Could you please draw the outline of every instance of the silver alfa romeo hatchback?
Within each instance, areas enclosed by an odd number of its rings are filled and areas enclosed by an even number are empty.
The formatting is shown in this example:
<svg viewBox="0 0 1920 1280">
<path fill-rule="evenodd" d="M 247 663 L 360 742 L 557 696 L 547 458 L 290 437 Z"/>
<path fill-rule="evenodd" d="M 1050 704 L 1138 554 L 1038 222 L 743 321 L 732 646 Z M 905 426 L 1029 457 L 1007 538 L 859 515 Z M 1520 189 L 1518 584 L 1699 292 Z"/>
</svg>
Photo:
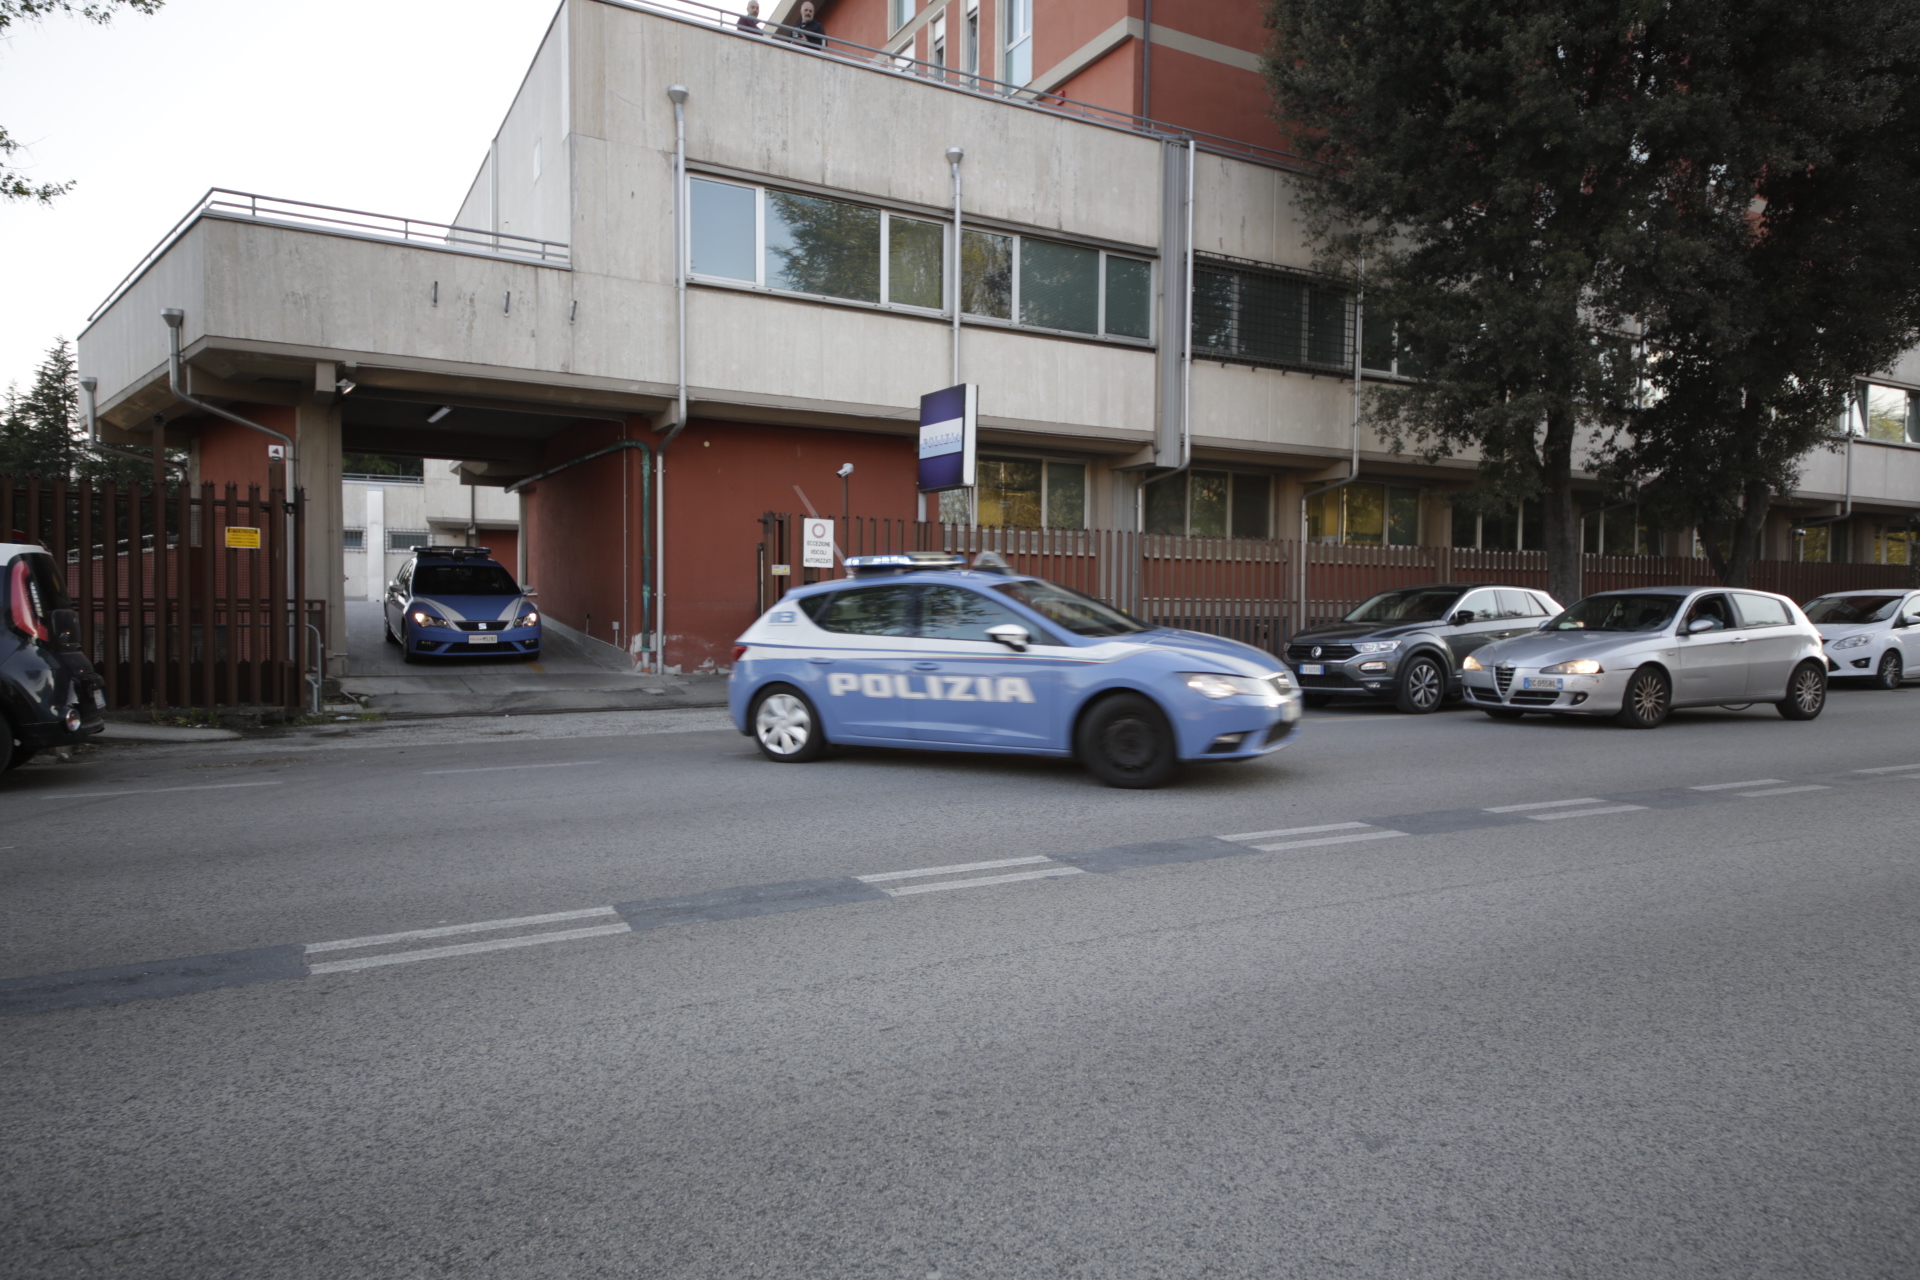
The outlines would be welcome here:
<svg viewBox="0 0 1920 1280">
<path fill-rule="evenodd" d="M 1611 716 L 1630 728 L 1654 728 L 1678 707 L 1773 703 L 1787 719 L 1810 720 L 1821 714 L 1826 696 L 1827 670 L 1820 633 L 1793 602 L 1782 596 L 1750 590 L 1655 587 L 1588 595 L 1529 634 L 1492 643 L 1464 659 L 1463 678 L 1468 702 L 1497 718 L 1515 718 L 1528 712 Z"/>
</svg>

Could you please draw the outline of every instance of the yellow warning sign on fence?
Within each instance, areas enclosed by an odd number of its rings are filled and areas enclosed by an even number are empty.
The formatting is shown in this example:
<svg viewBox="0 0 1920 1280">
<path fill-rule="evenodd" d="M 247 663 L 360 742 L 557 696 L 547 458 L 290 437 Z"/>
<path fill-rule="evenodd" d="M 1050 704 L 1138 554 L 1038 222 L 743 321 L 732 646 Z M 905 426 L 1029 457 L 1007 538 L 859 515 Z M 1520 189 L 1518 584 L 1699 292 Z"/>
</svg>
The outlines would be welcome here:
<svg viewBox="0 0 1920 1280">
<path fill-rule="evenodd" d="M 227 526 L 225 530 L 225 544 L 228 548 L 249 549 L 261 549 L 261 530 L 257 527 Z"/>
</svg>

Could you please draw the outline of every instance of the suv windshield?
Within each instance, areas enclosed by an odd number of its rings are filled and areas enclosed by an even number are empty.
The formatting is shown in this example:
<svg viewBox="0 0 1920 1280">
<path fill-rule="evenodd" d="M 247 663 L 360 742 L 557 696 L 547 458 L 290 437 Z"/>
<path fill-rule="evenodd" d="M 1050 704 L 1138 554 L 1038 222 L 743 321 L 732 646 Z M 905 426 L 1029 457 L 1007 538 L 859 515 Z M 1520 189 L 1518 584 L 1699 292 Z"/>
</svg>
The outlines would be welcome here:
<svg viewBox="0 0 1920 1280">
<path fill-rule="evenodd" d="M 1383 623 L 1439 621 L 1447 617 L 1453 604 L 1463 594 L 1457 589 L 1414 588 L 1385 592 L 1371 598 L 1345 617 L 1344 621 Z"/>
<path fill-rule="evenodd" d="M 1656 631 L 1671 622 L 1685 597 L 1680 595 L 1656 594 L 1604 595 L 1584 598 L 1547 623 L 1546 630 L 1557 631 L 1578 630 L 1620 632 Z"/>
<path fill-rule="evenodd" d="M 1891 618 L 1904 597 L 1898 593 L 1891 595 L 1835 596 L 1822 597 L 1809 603 L 1804 610 L 1814 624 L 1854 624 L 1886 621 Z"/>
<path fill-rule="evenodd" d="M 1126 614 L 1070 589 L 1045 581 L 1025 580 L 995 585 L 994 589 L 1015 599 L 1069 632 L 1085 637 L 1105 637 L 1138 633 L 1150 629 Z"/>
<path fill-rule="evenodd" d="M 413 593 L 425 595 L 518 595 L 520 591 L 514 579 L 499 565 L 487 563 L 444 565 L 419 565 L 415 572 L 412 587 Z"/>
</svg>

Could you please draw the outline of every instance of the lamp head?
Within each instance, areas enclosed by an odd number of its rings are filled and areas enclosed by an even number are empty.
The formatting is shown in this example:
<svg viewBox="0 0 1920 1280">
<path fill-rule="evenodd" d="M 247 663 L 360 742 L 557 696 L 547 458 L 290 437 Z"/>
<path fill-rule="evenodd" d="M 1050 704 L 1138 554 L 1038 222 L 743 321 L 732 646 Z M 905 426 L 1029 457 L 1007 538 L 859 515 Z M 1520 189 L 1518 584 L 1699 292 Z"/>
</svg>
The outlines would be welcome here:
<svg viewBox="0 0 1920 1280">
<path fill-rule="evenodd" d="M 90 395 L 96 391 L 98 384 L 97 378 L 93 376 L 84 376 L 78 379 L 78 385 Z"/>
<path fill-rule="evenodd" d="M 959 146 L 952 146 L 947 149 L 945 154 L 950 163 L 957 164 L 964 158 L 965 153 L 963 148 Z"/>
<path fill-rule="evenodd" d="M 689 90 L 683 85 L 676 84 L 668 86 L 667 93 L 670 99 L 676 104 L 684 104 L 689 96 Z"/>
<path fill-rule="evenodd" d="M 184 322 L 184 310 L 177 308 L 164 308 L 161 313 L 163 319 L 169 327 L 178 330 Z"/>
</svg>

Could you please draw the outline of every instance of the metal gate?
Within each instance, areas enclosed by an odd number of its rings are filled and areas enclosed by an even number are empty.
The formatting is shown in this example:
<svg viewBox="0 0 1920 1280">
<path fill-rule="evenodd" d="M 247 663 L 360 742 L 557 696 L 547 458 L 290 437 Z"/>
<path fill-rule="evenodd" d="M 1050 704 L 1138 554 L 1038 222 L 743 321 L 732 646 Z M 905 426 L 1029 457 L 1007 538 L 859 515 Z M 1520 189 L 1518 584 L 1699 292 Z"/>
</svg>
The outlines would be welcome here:
<svg viewBox="0 0 1920 1280">
<path fill-rule="evenodd" d="M 54 478 L 0 476 L 0 528 L 7 540 L 44 545 L 61 568 L 79 617 L 83 648 L 104 680 L 110 707 L 250 705 L 300 706 L 317 688 L 322 668 L 326 602 L 304 599 L 305 497 L 298 491 L 290 504 L 281 490 L 223 485 L 120 486 Z"/>
</svg>

